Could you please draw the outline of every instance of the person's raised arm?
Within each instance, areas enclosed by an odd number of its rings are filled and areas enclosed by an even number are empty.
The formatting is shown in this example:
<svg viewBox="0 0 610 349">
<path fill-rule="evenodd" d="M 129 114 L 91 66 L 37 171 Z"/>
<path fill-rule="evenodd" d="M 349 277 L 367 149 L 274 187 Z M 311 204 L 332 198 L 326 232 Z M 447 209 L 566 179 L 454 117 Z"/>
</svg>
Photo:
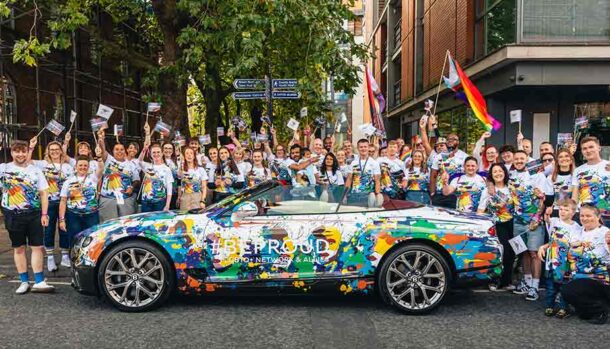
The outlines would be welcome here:
<svg viewBox="0 0 610 349">
<path fill-rule="evenodd" d="M 105 133 L 104 129 L 100 129 L 97 134 L 98 134 L 97 145 L 101 150 L 101 157 L 103 161 L 104 163 L 108 157 L 108 153 L 106 148 L 105 139 Z"/>
<path fill-rule="evenodd" d="M 273 127 L 270 128 L 271 140 L 273 145 L 275 148 L 278 144 L 277 137 L 277 133 L 275 128 Z"/>
<path fill-rule="evenodd" d="M 424 117 L 423 116 L 420 120 L 419 124 L 420 130 L 420 136 L 422 140 L 422 144 L 424 147 L 426 154 L 426 156 L 429 156 L 432 152 L 432 148 L 430 144 L 427 132 L 426 121 Z M 413 147 L 412 143 L 411 146 Z"/>
<path fill-rule="evenodd" d="M 69 132 L 67 132 L 64 137 L 64 140 L 62 144 L 62 147 L 63 155 L 64 153 L 69 160 L 70 158 L 68 155 L 68 151 L 69 145 L 71 138 L 71 133 Z M 75 156 L 76 158 L 76 155 Z"/>
<path fill-rule="evenodd" d="M 488 139 L 491 135 L 492 134 L 489 132 L 484 132 L 479 139 L 475 144 L 473 151 L 473 157 L 477 159 L 479 164 L 480 163 L 483 156 L 482 153 L 487 137 Z"/>
</svg>

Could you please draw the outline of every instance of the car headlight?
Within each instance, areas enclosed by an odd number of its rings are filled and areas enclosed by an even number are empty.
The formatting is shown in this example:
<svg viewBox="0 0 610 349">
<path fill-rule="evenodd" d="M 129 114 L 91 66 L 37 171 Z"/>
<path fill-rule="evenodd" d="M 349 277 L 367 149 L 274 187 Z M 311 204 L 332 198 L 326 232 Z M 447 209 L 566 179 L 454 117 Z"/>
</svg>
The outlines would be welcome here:
<svg viewBox="0 0 610 349">
<path fill-rule="evenodd" d="M 82 240 L 81 247 L 86 247 L 91 244 L 91 243 L 93 240 L 94 239 L 90 236 L 87 236 Z"/>
</svg>

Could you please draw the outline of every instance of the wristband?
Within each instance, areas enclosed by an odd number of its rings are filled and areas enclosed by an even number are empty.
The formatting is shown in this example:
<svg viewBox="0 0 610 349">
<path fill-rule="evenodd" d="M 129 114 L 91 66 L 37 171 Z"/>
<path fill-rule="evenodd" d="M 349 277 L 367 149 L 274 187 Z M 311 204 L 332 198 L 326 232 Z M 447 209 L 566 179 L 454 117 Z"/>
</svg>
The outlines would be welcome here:
<svg viewBox="0 0 610 349">
<path fill-rule="evenodd" d="M 48 214 L 46 213 L 42 213 L 41 216 L 47 216 L 48 218 Z"/>
</svg>

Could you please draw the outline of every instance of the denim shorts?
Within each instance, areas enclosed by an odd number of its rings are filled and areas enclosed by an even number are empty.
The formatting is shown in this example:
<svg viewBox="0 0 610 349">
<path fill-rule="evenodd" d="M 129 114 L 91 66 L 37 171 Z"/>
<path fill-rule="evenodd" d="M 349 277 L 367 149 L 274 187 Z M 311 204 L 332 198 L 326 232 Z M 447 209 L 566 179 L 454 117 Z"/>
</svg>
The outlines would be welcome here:
<svg viewBox="0 0 610 349">
<path fill-rule="evenodd" d="M 515 237 L 521 234 L 526 233 L 522 237 L 526 243 L 529 251 L 538 251 L 539 247 L 544 244 L 544 231 L 542 223 L 534 230 L 530 232 L 528 225 L 520 223 L 514 221 L 513 237 Z"/>
</svg>

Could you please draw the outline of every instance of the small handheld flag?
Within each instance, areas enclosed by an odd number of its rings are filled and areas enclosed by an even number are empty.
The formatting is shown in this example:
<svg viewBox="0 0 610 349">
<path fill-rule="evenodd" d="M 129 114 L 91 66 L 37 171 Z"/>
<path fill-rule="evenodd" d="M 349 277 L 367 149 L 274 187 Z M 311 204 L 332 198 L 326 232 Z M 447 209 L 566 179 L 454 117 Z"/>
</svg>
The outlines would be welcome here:
<svg viewBox="0 0 610 349">
<path fill-rule="evenodd" d="M 168 137 L 171 132 L 171 126 L 166 123 L 165 123 L 162 121 L 158 121 L 153 130 L 153 132 L 158 132 L 165 137 Z"/>
<path fill-rule="evenodd" d="M 107 127 L 107 120 L 104 119 L 100 117 L 101 118 L 95 118 L 90 120 L 91 126 L 92 131 L 95 132 L 99 131 L 101 128 L 106 127 Z"/>
<path fill-rule="evenodd" d="M 112 108 L 102 104 L 100 104 L 96 113 L 96 116 L 98 116 L 107 120 L 110 118 L 114 110 Z"/>
<path fill-rule="evenodd" d="M 118 137 L 123 135 L 123 125 L 114 124 L 114 134 Z"/>
<path fill-rule="evenodd" d="M 298 129 L 299 125 L 299 121 L 295 120 L 294 118 L 290 118 L 287 124 L 287 127 L 292 130 L 295 131 Z"/>
<path fill-rule="evenodd" d="M 46 130 L 48 130 L 57 136 L 62 133 L 65 128 L 64 126 L 57 121 L 53 119 L 48 122 L 48 123 L 45 127 Z M 45 130 L 43 129 L 38 135 L 40 135 L 40 133 Z"/>
<path fill-rule="evenodd" d="M 161 108 L 161 104 L 157 102 L 149 102 L 147 105 L 147 112 L 153 113 L 154 112 L 159 112 Z"/>
</svg>

